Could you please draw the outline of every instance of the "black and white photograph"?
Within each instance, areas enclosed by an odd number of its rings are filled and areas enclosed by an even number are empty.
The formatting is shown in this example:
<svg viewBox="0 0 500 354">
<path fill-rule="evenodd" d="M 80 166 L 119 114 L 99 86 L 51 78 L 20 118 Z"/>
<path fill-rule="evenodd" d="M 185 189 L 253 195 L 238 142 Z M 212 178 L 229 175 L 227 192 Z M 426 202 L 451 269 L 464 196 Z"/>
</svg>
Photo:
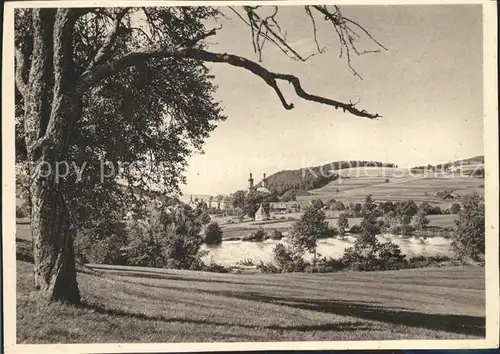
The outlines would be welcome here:
<svg viewBox="0 0 500 354">
<path fill-rule="evenodd" d="M 6 3 L 4 16 L 2 152 L 4 337 L 6 353 L 98 352 L 304 349 L 493 348 L 499 343 L 498 139 L 496 2 L 479 0 L 438 2 L 268 1 L 213 2 L 137 1 L 31 1 Z"/>
</svg>

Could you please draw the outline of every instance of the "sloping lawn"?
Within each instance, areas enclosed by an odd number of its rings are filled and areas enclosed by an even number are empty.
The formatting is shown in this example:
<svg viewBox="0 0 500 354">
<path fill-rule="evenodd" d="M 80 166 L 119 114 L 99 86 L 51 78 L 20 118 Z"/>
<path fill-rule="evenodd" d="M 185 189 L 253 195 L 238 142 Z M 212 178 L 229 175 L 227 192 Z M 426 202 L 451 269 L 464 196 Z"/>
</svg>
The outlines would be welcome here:
<svg viewBox="0 0 500 354">
<path fill-rule="evenodd" d="M 266 341 L 329 340 L 459 339 L 483 337 L 485 325 L 484 292 L 484 269 L 472 267 L 432 268 L 389 272 L 314 274 L 270 274 L 238 275 L 144 268 L 94 265 L 90 267 L 98 274 L 79 274 L 78 279 L 85 303 L 79 308 L 58 304 L 43 305 L 32 291 L 33 278 L 31 263 L 18 261 L 17 337 L 19 343 L 147 342 Z"/>
</svg>

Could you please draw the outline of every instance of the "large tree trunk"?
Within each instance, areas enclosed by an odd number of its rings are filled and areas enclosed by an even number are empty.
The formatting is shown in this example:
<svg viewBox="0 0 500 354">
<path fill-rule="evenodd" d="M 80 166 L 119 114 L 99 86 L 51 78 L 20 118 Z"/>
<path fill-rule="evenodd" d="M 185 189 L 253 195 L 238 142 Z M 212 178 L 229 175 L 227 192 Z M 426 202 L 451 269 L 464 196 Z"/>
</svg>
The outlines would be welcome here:
<svg viewBox="0 0 500 354">
<path fill-rule="evenodd" d="M 31 231 L 34 243 L 35 286 L 46 300 L 67 302 L 73 304 L 77 304 L 81 301 L 76 278 L 75 259 L 73 245 L 73 232 L 71 228 L 68 211 L 59 185 L 54 178 L 41 178 L 36 176 L 32 178 L 30 192 L 32 197 L 31 224 Z"/>
<path fill-rule="evenodd" d="M 31 232 L 33 240 L 33 248 L 35 280 L 35 286 L 46 300 L 67 302 L 75 305 L 80 302 L 80 295 L 77 284 L 73 243 L 73 235 L 68 210 L 62 192 L 62 179 L 58 177 L 56 167 L 59 162 L 66 161 L 72 129 L 80 114 L 80 93 L 75 90 L 72 80 L 72 28 L 75 18 L 68 9 L 34 9 L 32 13 L 33 43 L 32 59 L 27 82 L 21 86 L 25 107 L 25 125 L 28 160 L 31 165 L 30 185 L 31 211 Z M 24 78 L 20 75 L 19 82 Z"/>
</svg>

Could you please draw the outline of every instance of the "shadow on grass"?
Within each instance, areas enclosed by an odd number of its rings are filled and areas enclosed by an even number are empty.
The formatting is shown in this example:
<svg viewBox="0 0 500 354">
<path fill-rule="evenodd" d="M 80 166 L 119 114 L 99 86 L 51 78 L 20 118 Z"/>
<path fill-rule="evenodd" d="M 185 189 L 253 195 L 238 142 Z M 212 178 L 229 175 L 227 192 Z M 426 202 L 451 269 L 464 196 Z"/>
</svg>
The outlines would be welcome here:
<svg viewBox="0 0 500 354">
<path fill-rule="evenodd" d="M 137 278 L 154 279 L 178 281 L 183 281 L 197 283 L 208 283 L 212 284 L 214 283 L 232 285 L 239 285 L 258 286 L 262 285 L 267 286 L 276 286 L 283 287 L 294 288 L 296 286 L 279 283 L 274 284 L 266 281 L 260 282 L 255 281 L 244 282 L 229 278 L 223 279 L 224 280 L 219 279 L 198 277 L 189 277 L 173 274 L 154 272 L 150 272 L 143 270 L 117 270 L 99 269 L 100 274 L 112 277 L 116 280 L 119 280 L 115 277 L 130 277 Z M 150 284 L 142 283 L 138 282 L 138 284 L 146 286 L 153 286 Z M 93 267 L 89 267 L 87 268 L 94 269 Z M 227 276 L 229 274 L 223 274 Z"/>
<path fill-rule="evenodd" d="M 385 307 L 375 306 L 353 302 L 334 300 L 319 300 L 287 299 L 286 302 L 281 299 L 253 293 L 235 295 L 236 297 L 254 301 L 271 303 L 288 306 L 296 308 L 364 319 L 388 323 L 398 325 L 404 325 L 424 329 L 444 331 L 459 334 L 464 334 L 473 335 L 481 337 L 485 337 L 485 317 L 463 315 L 445 314 L 430 314 L 400 310 L 395 310 Z M 234 293 L 225 295 L 235 297 Z"/>
<path fill-rule="evenodd" d="M 366 320 L 376 321 L 396 325 L 400 325 L 431 330 L 436 330 L 459 334 L 472 335 L 480 337 L 485 337 L 485 317 L 464 315 L 423 313 L 411 311 L 401 308 L 373 305 L 377 302 L 370 303 L 366 302 L 327 299 L 309 299 L 293 297 L 281 298 L 268 296 L 261 293 L 251 292 L 222 291 L 203 289 L 188 289 L 171 285 L 140 284 L 149 287 L 192 292 L 233 298 L 261 303 L 266 303 L 319 312 L 351 317 Z M 322 330 L 336 330 L 333 323 L 331 328 Z"/>
<path fill-rule="evenodd" d="M 285 326 L 273 325 L 265 326 L 249 325 L 238 323 L 229 323 L 206 320 L 179 318 L 169 318 L 162 316 L 150 315 L 125 311 L 116 309 L 111 309 L 103 307 L 102 305 L 90 303 L 82 303 L 79 307 L 94 311 L 97 313 L 117 317 L 150 321 L 159 321 L 169 323 L 188 323 L 202 325 L 224 326 L 237 327 L 252 329 L 265 329 L 283 331 L 290 331 L 290 330 L 302 332 L 319 331 L 350 331 L 367 330 L 372 328 L 361 321 L 355 321 L 338 323 L 314 325 Z"/>
</svg>

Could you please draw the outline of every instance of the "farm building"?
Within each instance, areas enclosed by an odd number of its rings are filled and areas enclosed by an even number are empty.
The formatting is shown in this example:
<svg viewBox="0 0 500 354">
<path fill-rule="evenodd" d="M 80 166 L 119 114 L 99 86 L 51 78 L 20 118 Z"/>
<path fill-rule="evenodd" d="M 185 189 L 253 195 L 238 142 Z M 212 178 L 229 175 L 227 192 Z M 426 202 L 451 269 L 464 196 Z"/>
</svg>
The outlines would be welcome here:
<svg viewBox="0 0 500 354">
<path fill-rule="evenodd" d="M 292 201 L 288 202 L 271 202 L 270 205 L 270 209 L 271 211 L 280 212 L 297 212 L 301 210 L 301 203 L 297 201 Z"/>
</svg>

